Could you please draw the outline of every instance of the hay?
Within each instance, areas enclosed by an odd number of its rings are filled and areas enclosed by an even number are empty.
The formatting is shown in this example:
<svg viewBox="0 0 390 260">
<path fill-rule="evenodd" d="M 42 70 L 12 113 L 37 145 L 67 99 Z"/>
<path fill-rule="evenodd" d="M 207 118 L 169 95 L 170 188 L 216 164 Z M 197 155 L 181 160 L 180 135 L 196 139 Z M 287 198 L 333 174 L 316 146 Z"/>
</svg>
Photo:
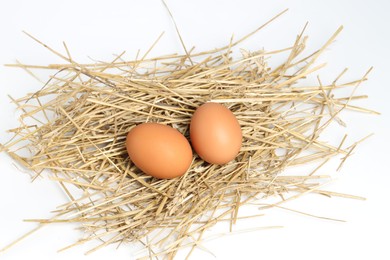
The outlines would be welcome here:
<svg viewBox="0 0 390 260">
<path fill-rule="evenodd" d="M 310 192 L 331 196 L 358 197 L 320 190 L 321 184 L 330 176 L 316 175 L 317 170 L 331 158 L 338 155 L 344 156 L 343 163 L 357 145 L 344 147 L 345 137 L 341 143 L 332 145 L 320 139 L 320 134 L 334 121 L 343 124 L 339 116 L 342 111 L 349 110 L 370 113 L 376 112 L 352 105 L 351 101 L 365 97 L 354 95 L 356 87 L 366 79 L 368 73 L 355 81 L 339 83 L 344 71 L 331 84 L 322 84 L 320 80 L 312 86 L 299 86 L 300 80 L 324 67 L 324 64 L 315 65 L 316 59 L 333 41 L 343 28 L 341 26 L 324 46 L 310 55 L 301 58 L 307 37 L 300 33 L 292 47 L 270 52 L 260 50 L 255 52 L 242 51 L 242 57 L 234 58 L 235 46 L 255 32 L 222 48 L 200 53 L 186 50 L 186 55 L 175 54 L 149 59 L 144 56 L 133 61 L 124 61 L 121 54 L 111 62 L 98 62 L 91 64 L 79 64 L 70 55 L 65 44 L 66 56 L 43 45 L 68 63 L 40 66 L 16 64 L 12 65 L 26 69 L 50 69 L 56 71 L 40 91 L 12 100 L 21 112 L 20 127 L 10 130 L 16 135 L 0 148 L 25 167 L 34 172 L 34 180 L 44 172 L 52 180 L 59 183 L 69 197 L 69 202 L 58 207 L 54 218 L 29 220 L 43 224 L 63 222 L 77 222 L 87 235 L 67 248 L 93 240 L 100 240 L 102 244 L 91 249 L 89 253 L 109 244 L 127 242 L 140 242 L 148 249 L 144 257 L 164 256 L 172 259 L 179 249 L 190 248 L 189 255 L 202 239 L 205 231 L 220 221 L 230 221 L 231 226 L 240 218 L 238 212 L 242 205 L 276 195 L 281 201 L 264 207 L 280 206 L 281 202 L 293 199 Z M 131 128 L 143 122 L 159 122 L 176 128 L 187 137 L 191 115 L 198 106 L 209 101 L 222 103 L 234 113 L 242 127 L 243 139 L 242 149 L 234 162 L 221 166 L 207 164 L 195 155 L 190 169 L 184 176 L 170 180 L 158 180 L 145 175 L 130 162 L 125 149 L 125 136 Z M 319 162 L 314 171 L 298 176 L 288 176 L 280 174 L 290 166 Z M 271 69 L 267 64 L 268 57 L 287 52 L 289 57 L 279 66 Z M 335 94 L 340 88 L 351 88 L 352 95 L 338 98 Z"/>
</svg>

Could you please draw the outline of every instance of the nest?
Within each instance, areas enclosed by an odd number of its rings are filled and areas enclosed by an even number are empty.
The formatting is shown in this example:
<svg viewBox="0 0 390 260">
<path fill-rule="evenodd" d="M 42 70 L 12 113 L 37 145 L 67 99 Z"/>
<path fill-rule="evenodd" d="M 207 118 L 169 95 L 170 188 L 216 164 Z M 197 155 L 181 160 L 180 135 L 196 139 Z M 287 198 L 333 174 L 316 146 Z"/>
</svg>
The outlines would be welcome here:
<svg viewBox="0 0 390 260">
<path fill-rule="evenodd" d="M 252 34 L 219 49 L 198 53 L 190 50 L 184 55 L 175 54 L 146 59 L 146 54 L 132 61 L 124 61 L 121 54 L 110 62 L 98 62 L 91 64 L 78 64 L 69 54 L 63 55 L 43 45 L 68 62 L 49 66 L 15 65 L 27 69 L 49 69 L 55 71 L 48 82 L 37 92 L 18 99 L 12 99 L 21 113 L 20 127 L 9 130 L 16 135 L 0 148 L 22 165 L 35 173 L 33 179 L 45 173 L 52 180 L 59 183 L 70 199 L 67 203 L 58 207 L 53 218 L 29 220 L 42 223 L 77 222 L 86 235 L 67 248 L 93 240 L 102 242 L 87 252 L 92 252 L 108 244 L 127 242 L 141 242 L 147 250 L 144 256 L 173 258 L 180 249 L 189 248 L 189 255 L 202 239 L 205 231 L 220 221 L 230 221 L 232 226 L 239 218 L 238 210 L 243 205 L 272 196 L 280 197 L 280 201 L 269 206 L 274 206 L 309 192 L 330 196 L 348 196 L 342 194 L 321 190 L 320 186 L 325 176 L 316 174 L 318 169 L 334 156 L 341 155 L 343 164 L 358 142 L 345 148 L 344 141 L 333 145 L 320 139 L 320 134 L 334 121 L 342 125 L 340 112 L 347 110 L 371 113 L 376 112 L 352 105 L 351 101 L 363 97 L 354 95 L 356 87 L 365 80 L 368 73 L 355 81 L 339 83 L 344 71 L 330 84 L 322 84 L 319 78 L 316 84 L 304 86 L 298 84 L 300 80 L 324 67 L 324 64 L 316 65 L 315 61 L 333 41 L 342 27 L 321 48 L 307 56 L 302 56 L 307 37 L 299 33 L 293 45 L 282 50 L 267 52 L 262 50 L 251 52 L 242 50 L 238 58 L 233 55 L 237 45 Z M 221 103 L 232 111 L 241 125 L 243 136 L 242 148 L 234 161 L 221 166 L 206 163 L 195 154 L 190 168 L 184 176 L 170 180 L 158 179 L 145 175 L 129 160 L 125 147 L 125 139 L 129 129 L 140 123 L 155 122 L 169 125 L 178 130 L 188 138 L 190 119 L 196 108 L 209 101 Z M 287 167 L 317 162 L 315 170 L 300 175 L 282 175 Z M 267 59 L 280 53 L 288 53 L 286 60 L 274 68 L 268 66 Z M 338 97 L 335 93 L 342 88 L 351 88 L 351 95 Z"/>
</svg>

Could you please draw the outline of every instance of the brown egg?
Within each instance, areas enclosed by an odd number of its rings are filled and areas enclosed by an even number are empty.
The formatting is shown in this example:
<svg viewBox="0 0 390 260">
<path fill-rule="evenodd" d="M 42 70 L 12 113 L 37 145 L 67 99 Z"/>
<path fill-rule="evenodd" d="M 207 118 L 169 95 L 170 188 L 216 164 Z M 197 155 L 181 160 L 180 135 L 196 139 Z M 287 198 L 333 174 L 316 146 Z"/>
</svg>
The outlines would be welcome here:
<svg viewBox="0 0 390 260">
<path fill-rule="evenodd" d="M 144 123 L 131 129 L 127 136 L 126 143 L 127 152 L 132 162 L 147 175 L 162 179 L 169 179 L 183 175 L 187 171 L 191 164 L 193 155 L 191 147 L 188 141 L 178 130 L 166 125 L 155 123 Z"/>
<path fill-rule="evenodd" d="M 242 134 L 240 126 L 234 114 L 226 107 L 220 104 L 210 102 L 202 105 L 196 110 L 191 120 L 190 129 L 190 137 L 192 145 L 197 154 L 204 160 L 210 163 L 221 165 L 227 163 L 235 158 L 239 152 L 242 144 Z"/>
</svg>

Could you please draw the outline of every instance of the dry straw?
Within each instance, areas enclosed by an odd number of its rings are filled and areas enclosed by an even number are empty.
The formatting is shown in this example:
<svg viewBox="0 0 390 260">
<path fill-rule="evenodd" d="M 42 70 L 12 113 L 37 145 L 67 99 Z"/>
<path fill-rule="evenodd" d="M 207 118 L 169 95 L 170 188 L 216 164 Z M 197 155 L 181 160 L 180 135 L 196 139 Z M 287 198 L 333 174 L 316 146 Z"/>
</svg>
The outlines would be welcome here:
<svg viewBox="0 0 390 260">
<path fill-rule="evenodd" d="M 200 53 L 188 50 L 185 55 L 174 54 L 146 60 L 147 54 L 132 61 L 124 61 L 121 54 L 111 62 L 98 62 L 91 64 L 79 64 L 70 55 L 65 44 L 66 56 L 43 44 L 48 49 L 66 61 L 66 64 L 39 66 L 15 64 L 29 72 L 33 69 L 47 69 L 56 71 L 40 91 L 12 100 L 21 112 L 20 127 L 11 130 L 15 137 L 0 147 L 21 165 L 34 172 L 34 180 L 43 173 L 60 185 L 69 197 L 69 202 L 58 207 L 53 218 L 32 220 L 40 223 L 40 227 L 48 223 L 67 222 L 79 223 L 86 236 L 67 248 L 93 240 L 101 241 L 100 245 L 91 249 L 89 253 L 109 244 L 127 242 L 140 242 L 147 250 L 143 256 L 147 258 L 162 257 L 172 259 L 180 249 L 188 248 L 188 256 L 201 242 L 205 231 L 220 221 L 230 221 L 231 226 L 240 218 L 238 212 L 242 205 L 276 195 L 280 197 L 280 202 L 263 207 L 280 206 L 281 202 L 293 199 L 310 192 L 331 196 L 357 197 L 321 190 L 325 176 L 316 174 L 318 169 L 334 156 L 341 155 L 345 160 L 356 146 L 344 147 L 344 138 L 340 144 L 332 145 L 319 139 L 320 135 L 333 121 L 343 124 L 339 117 L 341 111 L 350 110 L 369 113 L 376 112 L 352 105 L 351 101 L 365 97 L 354 95 L 354 90 L 368 75 L 354 81 L 340 83 L 344 70 L 331 84 L 322 84 L 319 78 L 317 84 L 300 86 L 299 81 L 323 68 L 325 64 L 315 65 L 316 59 L 333 41 L 342 29 L 338 29 L 324 46 L 310 55 L 301 57 L 307 37 L 300 33 L 291 47 L 272 52 L 260 51 L 253 52 L 243 51 L 241 58 L 232 58 L 237 45 L 276 18 L 280 14 L 249 35 L 222 48 Z M 209 101 L 222 103 L 234 113 L 242 128 L 243 146 L 235 161 L 222 166 L 208 164 L 195 155 L 191 167 L 184 176 L 170 180 L 158 180 L 145 175 L 130 162 L 125 149 L 125 136 L 131 128 L 143 122 L 158 122 L 172 126 L 188 137 L 188 128 L 191 116 L 198 106 Z M 316 170 L 298 176 L 282 175 L 287 167 L 317 162 Z M 280 53 L 290 53 L 280 66 L 269 68 L 266 59 Z M 352 95 L 344 97 L 336 97 L 339 88 L 351 88 Z M 3 249 L 7 249 L 25 236 Z"/>
</svg>

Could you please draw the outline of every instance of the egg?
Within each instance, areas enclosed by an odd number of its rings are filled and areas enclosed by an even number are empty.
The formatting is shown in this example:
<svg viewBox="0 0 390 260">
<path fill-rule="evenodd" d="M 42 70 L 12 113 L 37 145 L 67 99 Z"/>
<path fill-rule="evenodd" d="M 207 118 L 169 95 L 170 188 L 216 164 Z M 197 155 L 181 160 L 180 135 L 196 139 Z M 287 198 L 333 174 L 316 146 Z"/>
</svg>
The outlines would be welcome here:
<svg viewBox="0 0 390 260">
<path fill-rule="evenodd" d="M 178 130 L 166 125 L 155 123 L 143 123 L 131 129 L 127 135 L 126 142 L 126 148 L 131 161 L 146 174 L 161 179 L 171 179 L 183 175 L 191 165 L 193 156 L 191 147 L 188 141 Z"/>
<path fill-rule="evenodd" d="M 190 125 L 190 137 L 192 146 L 196 153 L 206 162 L 220 165 L 225 164 L 233 160 L 239 152 L 242 144 L 242 133 L 241 128 L 237 119 L 231 111 L 226 107 L 218 103 L 209 102 L 204 104 L 197 108 L 192 117 Z"/>
</svg>

